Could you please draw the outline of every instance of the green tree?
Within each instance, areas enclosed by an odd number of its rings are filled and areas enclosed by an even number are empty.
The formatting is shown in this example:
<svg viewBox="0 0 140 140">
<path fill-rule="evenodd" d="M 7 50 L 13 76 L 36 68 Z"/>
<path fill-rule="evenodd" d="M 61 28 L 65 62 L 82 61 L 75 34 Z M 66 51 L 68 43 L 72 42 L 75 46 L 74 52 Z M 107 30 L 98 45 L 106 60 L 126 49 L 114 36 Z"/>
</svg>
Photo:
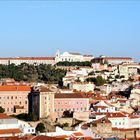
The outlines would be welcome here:
<svg viewBox="0 0 140 140">
<path fill-rule="evenodd" d="M 86 81 L 89 82 L 95 82 L 93 83 L 97 86 L 101 86 L 105 84 L 106 82 L 107 81 L 103 78 L 101 77 L 103 76 L 98 76 L 95 78 L 87 78 Z"/>
<path fill-rule="evenodd" d="M 118 75 L 116 75 L 115 78 L 118 79 L 121 77 Z"/>
<path fill-rule="evenodd" d="M 37 116 L 33 113 L 29 113 L 27 116 L 26 122 L 27 121 L 37 121 Z"/>
<path fill-rule="evenodd" d="M 55 65 L 60 66 L 87 66 L 91 67 L 92 63 L 90 61 L 86 61 L 80 62 L 81 61 L 75 62 L 71 62 L 65 61 L 63 62 L 59 62 Z"/>
<path fill-rule="evenodd" d="M 21 120 L 26 121 L 37 121 L 37 116 L 33 113 L 28 113 L 30 114 L 24 113 L 20 113 L 22 114 L 15 115 L 15 117 Z"/>
<path fill-rule="evenodd" d="M 63 112 L 63 117 L 67 118 L 72 117 L 73 117 L 73 112 L 69 111 L 71 110 L 67 110 Z"/>
<path fill-rule="evenodd" d="M 45 131 L 45 127 L 43 123 L 38 123 L 36 127 L 36 131 L 43 132 Z"/>
<path fill-rule="evenodd" d="M 62 78 L 66 75 L 66 71 L 64 70 L 58 69 L 54 66 L 44 64 L 36 65 L 30 65 L 25 63 L 21 63 L 23 64 L 17 66 L 13 64 L 5 65 L 0 65 L 0 78 L 13 78 L 17 81 L 23 81 L 34 82 L 38 81 L 41 82 L 50 83 L 59 84 L 57 83 L 62 82 Z"/>
<path fill-rule="evenodd" d="M 123 75 L 120 76 L 121 79 L 126 77 Z"/>
<path fill-rule="evenodd" d="M 0 106 L 0 113 L 4 113 L 5 111 L 5 109 Z"/>
</svg>

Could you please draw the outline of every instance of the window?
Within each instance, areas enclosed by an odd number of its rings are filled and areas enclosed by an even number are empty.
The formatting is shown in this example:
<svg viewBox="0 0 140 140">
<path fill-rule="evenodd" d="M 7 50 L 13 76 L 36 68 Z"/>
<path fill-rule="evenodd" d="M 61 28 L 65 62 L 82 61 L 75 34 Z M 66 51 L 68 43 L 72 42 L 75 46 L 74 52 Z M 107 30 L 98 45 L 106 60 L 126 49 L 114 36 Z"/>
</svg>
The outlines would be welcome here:
<svg viewBox="0 0 140 140">
<path fill-rule="evenodd" d="M 25 101 L 25 104 L 27 104 L 27 101 Z"/>
<path fill-rule="evenodd" d="M 11 96 L 11 99 L 13 99 L 13 96 Z"/>
</svg>

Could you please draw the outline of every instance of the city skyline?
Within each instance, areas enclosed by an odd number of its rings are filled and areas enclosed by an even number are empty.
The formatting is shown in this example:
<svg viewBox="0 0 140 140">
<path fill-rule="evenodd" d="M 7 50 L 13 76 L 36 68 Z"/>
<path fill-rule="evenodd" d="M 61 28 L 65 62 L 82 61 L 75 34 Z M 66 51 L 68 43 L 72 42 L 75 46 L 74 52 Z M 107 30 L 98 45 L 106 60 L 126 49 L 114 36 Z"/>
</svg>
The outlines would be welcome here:
<svg viewBox="0 0 140 140">
<path fill-rule="evenodd" d="M 54 2 L 46 1 L 29 1 L 20 1 L 22 2 L 14 1 L 0 1 L 0 10 L 1 24 L 0 32 L 1 30 L 0 39 L 0 57 L 36 56 L 54 56 L 57 49 L 60 49 L 60 51 L 78 52 L 84 54 L 91 54 L 96 57 L 100 55 L 111 56 L 125 56 L 133 57 L 136 61 L 140 61 L 139 50 L 140 52 L 140 40 L 139 42 L 140 29 L 139 24 L 140 26 L 140 12 L 139 5 L 140 7 L 140 2 L 136 1 L 113 1 L 115 2 L 107 1 L 65 1 L 52 1 Z"/>
</svg>

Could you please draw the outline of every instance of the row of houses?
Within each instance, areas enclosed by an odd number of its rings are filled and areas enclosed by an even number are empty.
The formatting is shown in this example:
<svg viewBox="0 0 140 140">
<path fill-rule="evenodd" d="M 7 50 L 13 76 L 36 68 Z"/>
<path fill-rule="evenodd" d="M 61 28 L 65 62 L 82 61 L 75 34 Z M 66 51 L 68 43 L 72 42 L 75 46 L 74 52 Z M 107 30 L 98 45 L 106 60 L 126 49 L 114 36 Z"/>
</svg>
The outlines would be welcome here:
<svg viewBox="0 0 140 140">
<path fill-rule="evenodd" d="M 4 108 L 6 113 L 10 115 L 13 114 L 28 113 L 30 110 L 30 112 L 34 112 L 38 117 L 39 118 L 44 118 L 51 114 L 58 113 L 60 117 L 61 116 L 65 110 L 78 111 L 88 111 L 89 105 L 89 99 L 85 97 L 80 94 L 74 93 L 56 93 L 47 88 L 42 86 L 36 89 L 31 90 L 31 86 L 23 85 L 1 85 L 0 88 L 0 106 Z"/>
</svg>

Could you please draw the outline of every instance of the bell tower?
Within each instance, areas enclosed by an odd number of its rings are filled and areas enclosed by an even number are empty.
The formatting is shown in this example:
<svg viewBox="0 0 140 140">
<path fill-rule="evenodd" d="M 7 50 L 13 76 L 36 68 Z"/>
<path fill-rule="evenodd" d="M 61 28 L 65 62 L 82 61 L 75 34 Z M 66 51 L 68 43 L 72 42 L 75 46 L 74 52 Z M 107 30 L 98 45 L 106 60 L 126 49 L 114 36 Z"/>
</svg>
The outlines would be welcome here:
<svg viewBox="0 0 140 140">
<path fill-rule="evenodd" d="M 55 55 L 55 63 L 58 63 L 59 62 L 60 54 L 60 50 L 58 49 Z"/>
</svg>

